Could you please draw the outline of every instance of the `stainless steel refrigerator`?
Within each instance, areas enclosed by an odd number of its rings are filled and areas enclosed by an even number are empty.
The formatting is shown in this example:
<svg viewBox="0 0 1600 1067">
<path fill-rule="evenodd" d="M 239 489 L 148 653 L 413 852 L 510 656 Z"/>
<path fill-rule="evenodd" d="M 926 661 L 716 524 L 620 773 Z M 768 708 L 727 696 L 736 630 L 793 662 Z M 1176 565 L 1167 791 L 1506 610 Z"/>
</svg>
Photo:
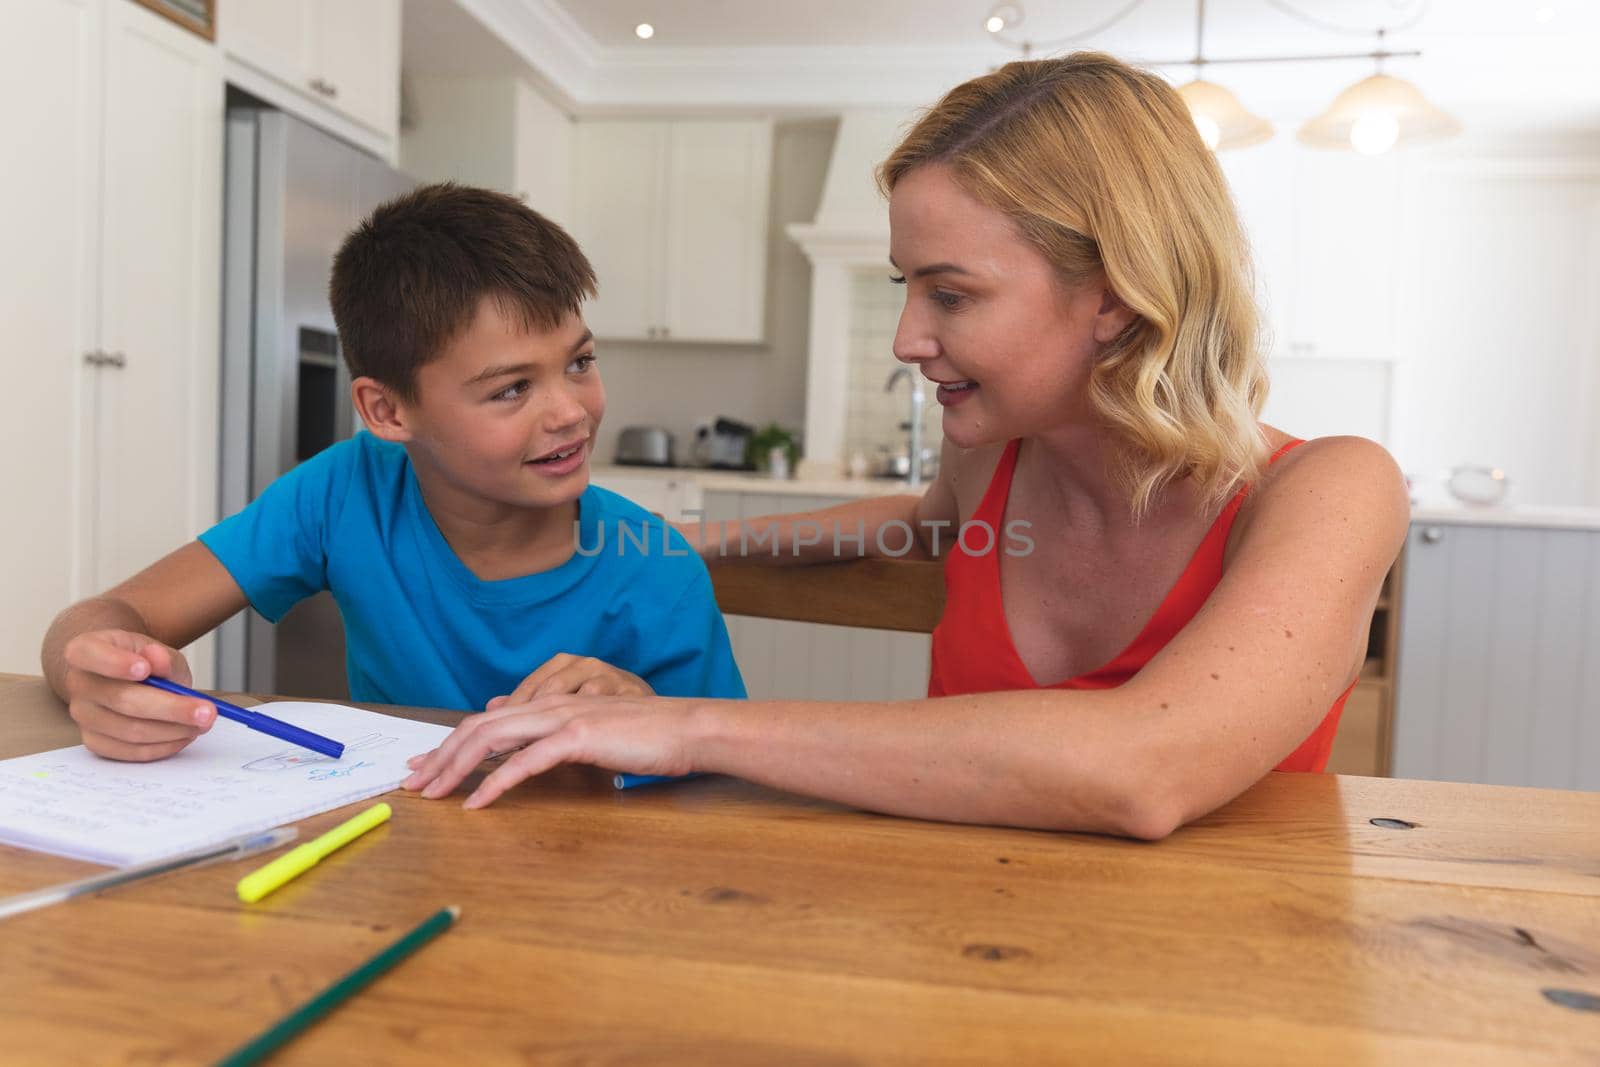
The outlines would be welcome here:
<svg viewBox="0 0 1600 1067">
<path fill-rule="evenodd" d="M 345 235 L 377 205 L 414 187 L 416 183 L 381 161 L 281 111 L 231 100 L 226 119 L 226 165 L 220 507 L 225 516 L 241 509 L 279 475 L 329 445 L 354 433 L 356 422 L 327 293 L 333 256 Z M 325 592 L 296 606 L 275 627 L 251 611 L 229 621 L 219 630 L 218 685 L 226 689 L 334 699 L 348 698 L 342 623 L 332 598 Z"/>
</svg>

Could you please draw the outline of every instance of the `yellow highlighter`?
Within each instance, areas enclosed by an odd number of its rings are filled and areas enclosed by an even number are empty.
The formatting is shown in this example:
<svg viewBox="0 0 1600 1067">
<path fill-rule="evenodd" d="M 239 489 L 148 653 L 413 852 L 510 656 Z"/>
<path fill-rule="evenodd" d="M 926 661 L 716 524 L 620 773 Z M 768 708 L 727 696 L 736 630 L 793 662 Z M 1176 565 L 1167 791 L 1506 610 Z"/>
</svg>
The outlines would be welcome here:
<svg viewBox="0 0 1600 1067">
<path fill-rule="evenodd" d="M 238 898 L 247 903 L 256 902 L 315 865 L 328 855 L 388 820 L 392 813 L 388 803 L 378 803 L 330 831 L 298 847 L 247 875 L 237 883 Z"/>
</svg>

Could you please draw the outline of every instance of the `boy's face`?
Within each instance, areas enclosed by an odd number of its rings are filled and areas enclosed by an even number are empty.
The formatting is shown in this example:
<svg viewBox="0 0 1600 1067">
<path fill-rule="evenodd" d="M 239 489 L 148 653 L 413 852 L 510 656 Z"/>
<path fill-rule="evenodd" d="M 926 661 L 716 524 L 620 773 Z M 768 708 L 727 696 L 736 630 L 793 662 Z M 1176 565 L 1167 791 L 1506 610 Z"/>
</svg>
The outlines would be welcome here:
<svg viewBox="0 0 1600 1067">
<path fill-rule="evenodd" d="M 525 332 L 503 314 L 494 298 L 484 297 L 471 324 L 417 372 L 415 400 L 402 404 L 414 459 L 459 492 L 493 502 L 522 507 L 551 507 L 577 500 L 589 482 L 589 459 L 605 404 L 604 390 L 595 364 L 594 339 L 579 314 L 567 314 L 554 330 Z"/>
</svg>

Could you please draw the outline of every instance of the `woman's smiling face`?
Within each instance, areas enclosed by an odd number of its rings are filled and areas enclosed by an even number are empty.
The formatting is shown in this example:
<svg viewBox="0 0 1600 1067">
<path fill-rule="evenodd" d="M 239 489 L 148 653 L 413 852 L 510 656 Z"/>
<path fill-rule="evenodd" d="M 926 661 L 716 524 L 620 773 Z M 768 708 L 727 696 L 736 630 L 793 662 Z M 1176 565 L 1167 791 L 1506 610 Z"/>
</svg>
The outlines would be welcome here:
<svg viewBox="0 0 1600 1067">
<path fill-rule="evenodd" d="M 959 447 L 969 448 L 1037 434 L 1092 417 L 1086 388 L 1096 353 L 1131 321 L 1131 313 L 1109 293 L 1099 274 L 1078 287 L 1069 287 L 1046 258 L 1005 215 L 966 193 L 946 167 L 926 164 L 902 176 L 890 195 L 891 260 L 909 291 L 894 342 L 895 358 L 918 367 L 925 377 L 938 383 L 945 438 Z"/>
</svg>

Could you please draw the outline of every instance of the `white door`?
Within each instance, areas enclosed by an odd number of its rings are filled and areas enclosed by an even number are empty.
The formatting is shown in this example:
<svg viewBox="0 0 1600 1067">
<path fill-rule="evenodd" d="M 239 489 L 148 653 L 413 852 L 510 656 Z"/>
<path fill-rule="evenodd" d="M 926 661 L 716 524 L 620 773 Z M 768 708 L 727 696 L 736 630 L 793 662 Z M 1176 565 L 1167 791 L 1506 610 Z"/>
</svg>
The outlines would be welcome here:
<svg viewBox="0 0 1600 1067">
<path fill-rule="evenodd" d="M 763 339 L 768 220 L 767 214 L 771 161 L 771 124 L 760 121 L 708 121 L 672 123 L 667 175 L 665 305 L 664 326 L 670 339 L 758 343 Z"/>
<path fill-rule="evenodd" d="M 599 339 L 655 340 L 662 323 L 659 295 L 664 266 L 662 256 L 663 171 L 668 125 L 662 122 L 598 122 L 578 123 L 574 190 L 574 234 L 597 272 L 600 296 L 584 310 L 590 327 Z"/>
<path fill-rule="evenodd" d="M 101 16 L 104 0 L 35 0 L 8 11 L 0 43 L 0 66 L 8 91 L 0 93 L 0 136 L 14 150 L 13 162 L 0 167 L 0 247 L 0 356 L 7 385 L 0 393 L 0 481 L 7 498 L 6 516 L 0 525 L 0 671 L 37 673 L 40 639 L 54 614 L 86 590 L 77 550 L 85 522 L 79 493 L 79 394 L 87 373 L 84 355 L 95 348 L 93 274 L 97 235 Z"/>
<path fill-rule="evenodd" d="M 397 129 L 400 9 L 397 0 L 339 0 L 315 5 L 316 30 L 312 72 L 324 87 L 319 93 L 330 104 L 385 136 L 394 136 Z"/>
<path fill-rule="evenodd" d="M 101 347 L 122 357 L 125 365 L 100 369 L 94 389 L 90 436 L 95 463 L 93 586 L 103 589 L 191 539 L 215 519 L 219 350 L 221 145 L 223 93 L 219 56 L 210 44 L 132 3 L 110 3 L 107 8 L 103 239 L 101 262 Z"/>
</svg>

